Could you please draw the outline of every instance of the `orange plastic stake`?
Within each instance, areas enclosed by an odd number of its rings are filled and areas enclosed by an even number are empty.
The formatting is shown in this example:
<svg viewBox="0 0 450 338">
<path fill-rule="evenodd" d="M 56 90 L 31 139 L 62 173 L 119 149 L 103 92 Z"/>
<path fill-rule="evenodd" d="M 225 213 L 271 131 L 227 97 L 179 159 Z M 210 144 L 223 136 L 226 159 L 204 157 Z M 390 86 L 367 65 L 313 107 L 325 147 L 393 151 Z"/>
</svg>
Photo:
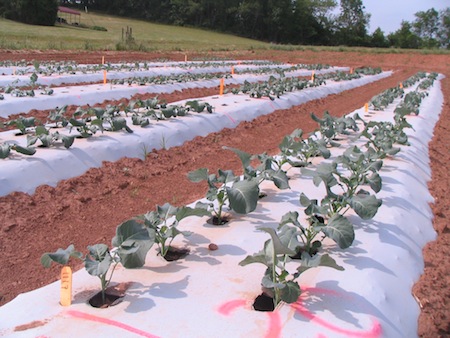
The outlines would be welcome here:
<svg viewBox="0 0 450 338">
<path fill-rule="evenodd" d="M 311 81 L 314 81 L 315 72 L 313 71 L 312 70 L 311 77 Z"/>
<path fill-rule="evenodd" d="M 219 95 L 223 95 L 224 89 L 224 80 L 222 77 L 220 81 L 220 86 Z"/>
<path fill-rule="evenodd" d="M 105 62 L 105 58 L 106 57 L 102 56 L 102 64 L 106 63 Z"/>
<path fill-rule="evenodd" d="M 187 62 L 188 58 L 187 59 L 187 54 L 185 54 L 185 62 Z"/>
<path fill-rule="evenodd" d="M 231 74 L 234 75 L 234 66 L 231 66 Z"/>
<path fill-rule="evenodd" d="M 350 70 L 350 74 L 353 74 L 353 67 L 351 67 Z"/>
<path fill-rule="evenodd" d="M 61 278 L 60 299 L 60 304 L 63 306 L 69 306 L 71 305 L 72 297 L 72 269 L 68 266 L 64 266 L 61 271 Z"/>
<path fill-rule="evenodd" d="M 401 82 L 400 81 L 399 86 L 402 90 L 403 86 L 403 83 Z"/>
<path fill-rule="evenodd" d="M 107 73 L 105 69 L 103 72 L 103 83 L 105 86 L 107 78 Z"/>
<path fill-rule="evenodd" d="M 367 114 L 368 111 L 368 103 L 365 103 L 364 109 Z"/>
</svg>

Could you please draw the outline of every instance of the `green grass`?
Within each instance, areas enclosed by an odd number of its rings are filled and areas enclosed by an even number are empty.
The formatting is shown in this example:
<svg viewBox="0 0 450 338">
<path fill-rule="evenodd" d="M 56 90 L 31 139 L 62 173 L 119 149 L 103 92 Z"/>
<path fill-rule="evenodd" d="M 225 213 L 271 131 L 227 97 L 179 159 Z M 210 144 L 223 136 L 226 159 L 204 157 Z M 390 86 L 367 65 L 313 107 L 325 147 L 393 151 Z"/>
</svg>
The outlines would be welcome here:
<svg viewBox="0 0 450 338">
<path fill-rule="evenodd" d="M 106 28 L 107 32 L 64 25 L 49 27 L 28 25 L 0 18 L 0 48 L 9 49 L 37 49 L 46 50 L 50 49 L 65 50 L 106 50 L 129 49 L 148 51 L 221 51 L 265 48 L 268 44 L 259 41 L 198 29 L 157 24 L 143 21 L 91 13 L 81 13 L 81 24 L 89 26 L 100 26 Z M 134 43 L 126 45 L 122 38 L 122 30 L 126 30 L 127 27 L 131 27 Z"/>
<path fill-rule="evenodd" d="M 99 14 L 90 12 L 86 13 L 82 12 L 80 24 L 90 27 L 97 26 L 106 28 L 107 32 L 65 25 L 61 25 L 50 27 L 28 25 L 0 18 L 0 45 L 1 49 L 80 50 L 129 50 L 152 51 L 178 51 L 195 52 L 218 51 L 256 50 L 293 51 L 308 51 L 319 52 L 323 51 L 368 53 L 383 54 L 389 53 L 450 54 L 450 50 L 411 50 L 387 48 L 373 48 L 337 46 L 333 47 L 319 46 L 303 46 L 270 44 L 255 40 L 193 28 L 181 27 L 151 23 L 144 21 Z M 123 31 L 131 26 L 134 41 L 130 44 L 122 40 Z"/>
</svg>

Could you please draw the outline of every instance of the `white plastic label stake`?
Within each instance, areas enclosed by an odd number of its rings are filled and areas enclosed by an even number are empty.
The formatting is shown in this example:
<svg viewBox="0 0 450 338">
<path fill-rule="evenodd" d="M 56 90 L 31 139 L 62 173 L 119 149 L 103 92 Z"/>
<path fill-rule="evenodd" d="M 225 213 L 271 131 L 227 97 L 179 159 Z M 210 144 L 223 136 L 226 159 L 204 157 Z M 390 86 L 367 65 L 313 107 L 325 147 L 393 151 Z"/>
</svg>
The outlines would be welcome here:
<svg viewBox="0 0 450 338">
<path fill-rule="evenodd" d="M 61 279 L 60 300 L 60 304 L 63 306 L 69 306 L 71 305 L 72 295 L 72 269 L 68 266 L 64 266 L 61 271 Z"/>
</svg>

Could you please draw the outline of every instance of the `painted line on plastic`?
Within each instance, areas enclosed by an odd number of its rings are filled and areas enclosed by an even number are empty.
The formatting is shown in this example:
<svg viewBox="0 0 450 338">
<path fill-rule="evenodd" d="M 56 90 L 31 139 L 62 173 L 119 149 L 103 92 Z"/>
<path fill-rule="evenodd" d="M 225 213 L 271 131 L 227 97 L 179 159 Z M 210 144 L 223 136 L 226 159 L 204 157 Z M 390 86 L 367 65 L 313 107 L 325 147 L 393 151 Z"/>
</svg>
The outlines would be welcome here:
<svg viewBox="0 0 450 338">
<path fill-rule="evenodd" d="M 381 336 L 382 330 L 380 323 L 373 318 L 372 319 L 372 326 L 369 330 L 363 331 L 357 331 L 353 330 L 345 329 L 326 321 L 309 311 L 306 307 L 302 305 L 302 296 L 300 296 L 299 300 L 291 305 L 296 311 L 296 312 L 310 320 L 336 333 L 342 334 L 348 337 L 373 338 L 377 338 Z M 319 293 L 326 294 L 338 297 L 340 296 L 339 293 L 333 290 L 311 287 L 303 288 L 302 287 L 302 291 L 306 293 Z"/>
<path fill-rule="evenodd" d="M 100 323 L 117 327 L 144 337 L 151 338 L 160 338 L 157 336 L 149 333 L 133 327 L 129 325 L 116 321 L 89 314 L 74 310 L 70 310 L 65 313 L 71 316 L 77 318 L 83 319 Z"/>
<path fill-rule="evenodd" d="M 281 333 L 282 327 L 279 312 L 275 311 L 273 312 L 266 312 L 269 317 L 269 326 L 267 331 L 264 337 L 267 338 L 281 338 Z M 218 312 L 223 315 L 228 316 L 234 311 L 238 308 L 242 307 L 246 307 L 248 301 L 241 299 L 236 299 L 227 302 L 223 304 L 218 308 Z"/>
</svg>

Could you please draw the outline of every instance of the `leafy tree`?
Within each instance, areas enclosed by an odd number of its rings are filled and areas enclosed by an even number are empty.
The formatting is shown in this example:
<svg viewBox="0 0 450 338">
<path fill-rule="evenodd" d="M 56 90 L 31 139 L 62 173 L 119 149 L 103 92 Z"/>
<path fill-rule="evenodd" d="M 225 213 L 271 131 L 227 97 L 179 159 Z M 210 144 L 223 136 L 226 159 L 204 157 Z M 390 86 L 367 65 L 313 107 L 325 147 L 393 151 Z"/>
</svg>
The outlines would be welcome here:
<svg viewBox="0 0 450 338">
<path fill-rule="evenodd" d="M 450 49 L 450 7 L 447 7 L 447 8 L 441 11 L 440 12 L 440 22 L 438 34 L 439 44 L 440 42 L 440 47 L 443 48 Z"/>
<path fill-rule="evenodd" d="M 292 42 L 294 24 L 293 23 L 294 15 L 292 7 L 292 0 L 270 0 L 267 4 L 267 14 L 264 20 L 266 27 L 271 27 L 267 31 L 267 40 L 272 41 L 286 43 Z"/>
<path fill-rule="evenodd" d="M 19 20 L 20 2 L 22 1 L 18 0 L 10 0 L 12 1 L 4 0 L 0 0 L 0 16 L 8 19 L 15 20 Z"/>
<path fill-rule="evenodd" d="M 336 20 L 336 15 L 333 14 L 333 10 L 337 7 L 337 0 L 307 0 L 311 3 L 312 13 L 316 20 L 318 24 L 318 30 L 319 36 L 317 40 L 317 44 L 328 45 L 333 44 L 334 40 L 334 31 Z"/>
<path fill-rule="evenodd" d="M 373 33 L 370 38 L 370 46 L 373 47 L 380 47 L 384 48 L 389 47 L 389 42 L 387 38 L 385 37 L 384 33 L 379 26 Z"/>
<path fill-rule="evenodd" d="M 264 13 L 267 13 L 266 9 L 266 5 L 267 1 L 247 0 L 242 0 L 237 8 L 236 15 L 237 26 L 239 35 L 260 39 L 264 39 L 264 34 L 261 33 L 265 30 L 264 23 Z"/>
<path fill-rule="evenodd" d="M 422 46 L 428 48 L 435 48 L 439 47 L 438 35 L 439 27 L 439 12 L 432 8 L 426 11 L 422 11 L 415 13 L 416 19 L 413 23 L 413 29 L 415 34 L 421 38 L 422 42 Z"/>
<path fill-rule="evenodd" d="M 361 46 L 367 44 L 367 29 L 370 18 L 370 14 L 364 12 L 365 7 L 363 5 L 361 0 L 340 0 L 341 12 L 337 20 L 338 28 L 338 35 L 340 44 L 355 46 L 356 45 Z"/>
<path fill-rule="evenodd" d="M 389 42 L 391 46 L 402 48 L 407 48 L 416 49 L 420 48 L 421 41 L 420 37 L 415 34 L 412 29 L 412 24 L 405 20 L 401 22 L 401 28 L 395 32 L 388 35 Z"/>
<path fill-rule="evenodd" d="M 293 10 L 293 20 L 291 24 L 291 29 L 292 31 L 290 43 L 301 44 L 315 44 L 319 43 L 320 37 L 319 33 L 321 29 L 320 25 L 314 15 L 314 10 L 313 6 L 312 1 L 308 0 L 298 0 L 293 3 L 292 12 Z"/>
<path fill-rule="evenodd" d="M 0 0 L 0 14 L 8 19 L 20 21 L 28 24 L 39 25 L 53 26 L 56 22 L 58 7 L 58 0 L 16 0 L 10 1 Z"/>
</svg>

